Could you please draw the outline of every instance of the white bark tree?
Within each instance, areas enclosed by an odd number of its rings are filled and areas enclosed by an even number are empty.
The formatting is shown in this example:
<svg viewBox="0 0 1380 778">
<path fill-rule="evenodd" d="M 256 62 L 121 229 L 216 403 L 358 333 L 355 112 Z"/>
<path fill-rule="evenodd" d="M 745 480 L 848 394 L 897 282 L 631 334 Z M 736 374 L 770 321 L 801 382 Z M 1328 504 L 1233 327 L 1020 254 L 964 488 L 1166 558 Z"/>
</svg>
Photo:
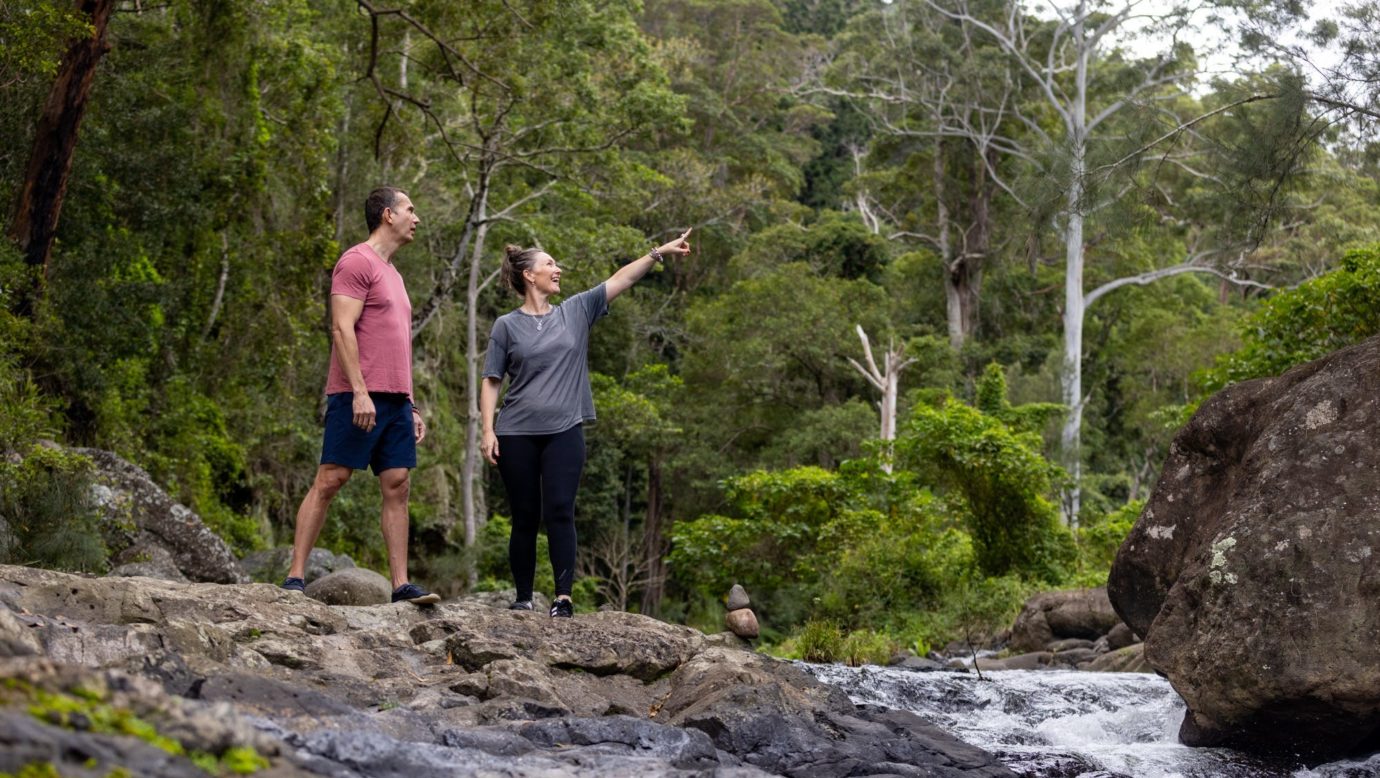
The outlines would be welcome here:
<svg viewBox="0 0 1380 778">
<path fill-rule="evenodd" d="M 875 359 L 869 339 L 860 323 L 855 327 L 863 348 L 866 366 L 851 358 L 847 360 L 872 385 L 882 393 L 878 404 L 880 415 L 880 436 L 884 446 L 883 471 L 892 473 L 892 444 L 896 437 L 896 426 L 900 373 L 918 360 L 906 357 L 904 345 L 889 341 L 880 369 Z"/>
<path fill-rule="evenodd" d="M 923 0 L 934 11 L 997 44 L 1017 73 L 1040 97 L 1040 105 L 1005 111 L 1022 129 L 1022 137 L 1003 136 L 995 140 L 1003 152 L 1023 159 L 1063 191 L 1053 225 L 1063 244 L 1064 286 L 1061 398 L 1068 410 L 1061 434 L 1062 457 L 1073 482 L 1062 500 L 1065 522 L 1075 525 L 1081 504 L 1081 426 L 1087 398 L 1082 382 L 1083 332 L 1089 305 L 1116 288 L 1189 272 L 1209 272 L 1234 281 L 1235 276 L 1205 262 L 1215 251 L 1199 252 L 1174 265 L 1114 279 L 1090 291 L 1085 290 L 1086 250 L 1085 231 L 1090 217 L 1115 202 L 1121 194 L 1104 190 L 1113 176 L 1125 173 L 1132 165 L 1208 117 L 1273 95 L 1253 95 L 1195 118 L 1173 117 L 1169 103 L 1181 97 L 1197 69 L 1183 66 L 1178 40 L 1202 21 L 1195 14 L 1209 5 L 1205 2 L 1179 2 L 1153 6 L 1143 0 L 1078 0 L 1048 4 L 1056 18 L 1045 24 L 1032 19 L 1015 3 L 1008 4 L 1004 20 L 996 23 L 973 12 L 969 0 Z M 1172 130 L 1107 164 L 1095 164 L 1092 154 L 1108 147 L 1114 120 L 1134 107 L 1151 106 L 1170 116 Z M 1118 46 L 1131 32 L 1167 42 L 1160 54 L 1139 60 L 1127 58 Z M 1116 84 L 1114 91 L 1093 86 L 1094 71 L 1116 78 L 1099 78 L 1100 83 Z M 989 172 L 1007 192 L 1017 195 L 994 166 Z M 1056 122 L 1039 121 L 1038 113 L 1054 116 Z"/>
</svg>

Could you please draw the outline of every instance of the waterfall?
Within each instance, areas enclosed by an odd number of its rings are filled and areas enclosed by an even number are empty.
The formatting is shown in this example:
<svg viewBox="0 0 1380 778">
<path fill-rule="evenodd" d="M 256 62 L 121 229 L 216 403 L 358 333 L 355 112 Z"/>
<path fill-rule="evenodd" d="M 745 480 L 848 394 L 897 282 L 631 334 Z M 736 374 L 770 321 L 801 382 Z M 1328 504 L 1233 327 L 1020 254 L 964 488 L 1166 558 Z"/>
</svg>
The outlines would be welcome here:
<svg viewBox="0 0 1380 778">
<path fill-rule="evenodd" d="M 1185 713 L 1185 705 L 1166 680 L 1152 674 L 1063 671 L 1003 671 L 983 673 L 983 681 L 973 674 L 957 672 L 919 672 L 890 668 L 803 664 L 806 669 L 822 681 L 841 688 L 856 701 L 911 711 L 964 741 L 990 751 L 1018 775 L 1045 778 L 1231 778 L 1360 778 L 1380 775 L 1380 754 L 1358 761 L 1341 761 L 1306 769 L 1301 764 L 1263 759 L 1227 749 L 1190 748 L 1177 743 L 1177 731 Z"/>
</svg>

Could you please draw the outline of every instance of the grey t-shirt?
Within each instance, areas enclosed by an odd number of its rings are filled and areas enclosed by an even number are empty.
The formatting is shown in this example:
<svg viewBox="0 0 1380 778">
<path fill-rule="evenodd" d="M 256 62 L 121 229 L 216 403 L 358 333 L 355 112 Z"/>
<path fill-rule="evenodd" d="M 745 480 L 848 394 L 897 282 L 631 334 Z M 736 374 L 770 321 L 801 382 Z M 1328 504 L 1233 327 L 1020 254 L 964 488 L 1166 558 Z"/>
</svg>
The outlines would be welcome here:
<svg viewBox="0 0 1380 778">
<path fill-rule="evenodd" d="M 560 433 L 595 417 L 587 360 L 590 330 L 595 321 L 608 313 L 607 294 L 603 283 L 594 288 L 567 298 L 545 315 L 534 316 L 518 309 L 499 317 L 493 326 L 482 376 L 501 379 L 510 377 L 509 387 L 495 425 L 496 435 L 532 435 Z"/>
</svg>

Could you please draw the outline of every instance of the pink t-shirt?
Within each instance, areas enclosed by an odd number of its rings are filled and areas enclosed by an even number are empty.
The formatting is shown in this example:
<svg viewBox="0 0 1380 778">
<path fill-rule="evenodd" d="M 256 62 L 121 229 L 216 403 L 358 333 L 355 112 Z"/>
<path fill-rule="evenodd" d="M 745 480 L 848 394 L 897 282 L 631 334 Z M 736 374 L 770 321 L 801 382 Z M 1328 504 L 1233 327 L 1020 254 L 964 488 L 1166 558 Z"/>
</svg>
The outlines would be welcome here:
<svg viewBox="0 0 1380 778">
<path fill-rule="evenodd" d="M 364 309 L 354 326 L 365 384 L 370 392 L 402 393 L 412 397 L 411 305 L 401 276 L 392 264 L 383 260 L 366 242 L 346 250 L 333 269 L 331 293 L 364 301 Z M 351 392 L 352 388 L 333 345 L 326 390 L 327 394 Z"/>
</svg>

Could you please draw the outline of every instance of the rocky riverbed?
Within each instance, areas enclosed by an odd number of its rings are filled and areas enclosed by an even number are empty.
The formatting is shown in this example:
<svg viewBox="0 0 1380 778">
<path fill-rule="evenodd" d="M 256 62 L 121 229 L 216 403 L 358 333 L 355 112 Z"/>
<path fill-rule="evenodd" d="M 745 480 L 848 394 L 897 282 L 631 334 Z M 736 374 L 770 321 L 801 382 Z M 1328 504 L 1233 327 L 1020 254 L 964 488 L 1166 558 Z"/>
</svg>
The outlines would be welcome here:
<svg viewBox="0 0 1380 778">
<path fill-rule="evenodd" d="M 597 613 L 559 621 L 533 612 L 511 612 L 475 599 L 422 609 L 407 605 L 332 606 L 265 584 L 182 583 L 139 577 L 90 578 L 28 568 L 0 567 L 0 772 L 16 773 L 27 765 L 51 764 L 64 776 L 106 776 L 120 768 L 139 776 L 178 776 L 254 769 L 261 775 L 406 776 L 810 775 L 1008 776 L 1012 774 L 983 750 L 964 744 L 911 713 L 860 705 L 791 664 L 755 653 L 731 634 L 709 635 L 628 613 Z"/>
</svg>

